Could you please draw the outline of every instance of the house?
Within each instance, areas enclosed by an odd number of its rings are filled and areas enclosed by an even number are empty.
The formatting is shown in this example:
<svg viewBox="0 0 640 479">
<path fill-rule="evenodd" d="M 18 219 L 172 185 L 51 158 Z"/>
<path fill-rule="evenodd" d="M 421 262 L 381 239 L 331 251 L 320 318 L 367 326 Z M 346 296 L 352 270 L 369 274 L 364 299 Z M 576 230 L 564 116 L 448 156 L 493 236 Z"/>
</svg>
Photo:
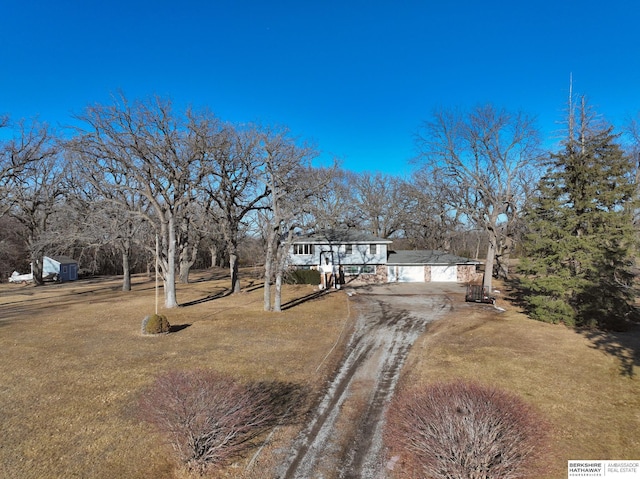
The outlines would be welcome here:
<svg viewBox="0 0 640 479">
<path fill-rule="evenodd" d="M 334 278 L 340 278 L 339 284 L 351 281 L 357 277 L 360 282 L 369 283 L 385 282 L 388 246 L 393 241 L 379 238 L 369 234 L 350 230 L 333 230 L 306 236 L 302 236 L 293 241 L 289 254 L 289 264 L 292 268 L 301 269 L 317 269 L 321 271 L 323 285 L 335 284 Z"/>
<path fill-rule="evenodd" d="M 74 281 L 78 279 L 78 263 L 71 258 L 64 256 L 44 256 L 43 261 L 43 278 L 52 279 L 59 282 Z"/>
<path fill-rule="evenodd" d="M 468 282 L 477 280 L 476 266 L 481 262 L 437 251 L 394 251 L 389 249 L 392 241 L 387 239 L 382 239 L 366 233 L 349 230 L 335 230 L 299 237 L 294 240 L 289 252 L 289 266 L 295 269 L 320 269 L 323 286 L 330 286 L 338 277 L 338 284 L 351 283 L 423 282 L 433 281 Z"/>
</svg>

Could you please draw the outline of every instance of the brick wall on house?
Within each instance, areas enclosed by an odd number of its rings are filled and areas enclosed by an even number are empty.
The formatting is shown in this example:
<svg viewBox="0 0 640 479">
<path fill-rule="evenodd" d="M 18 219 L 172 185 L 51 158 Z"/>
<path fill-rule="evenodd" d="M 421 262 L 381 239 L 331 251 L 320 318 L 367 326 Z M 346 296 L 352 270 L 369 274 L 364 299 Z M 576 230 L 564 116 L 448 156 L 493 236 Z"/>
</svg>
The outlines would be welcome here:
<svg viewBox="0 0 640 479">
<path fill-rule="evenodd" d="M 424 266 L 424 278 L 425 282 L 431 282 L 431 266 Z"/>
<path fill-rule="evenodd" d="M 345 284 L 361 285 L 366 284 L 379 284 L 387 282 L 387 265 L 376 265 L 376 271 L 374 274 L 346 275 L 344 278 Z"/>
<path fill-rule="evenodd" d="M 457 265 L 457 281 L 464 283 L 476 283 L 482 281 L 482 272 L 476 272 L 476 265 Z"/>
</svg>

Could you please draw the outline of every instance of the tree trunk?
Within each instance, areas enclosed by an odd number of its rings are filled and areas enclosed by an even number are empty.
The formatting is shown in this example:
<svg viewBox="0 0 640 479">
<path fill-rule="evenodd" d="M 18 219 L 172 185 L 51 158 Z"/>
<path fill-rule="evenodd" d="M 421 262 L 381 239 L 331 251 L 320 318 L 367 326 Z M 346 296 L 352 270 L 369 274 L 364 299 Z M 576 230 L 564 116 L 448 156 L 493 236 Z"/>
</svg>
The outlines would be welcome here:
<svg viewBox="0 0 640 479">
<path fill-rule="evenodd" d="M 179 282 L 183 284 L 189 284 L 189 276 L 191 267 L 194 265 L 197 258 L 198 252 L 198 248 L 195 246 L 184 246 L 181 250 L 180 254 L 179 275 Z"/>
<path fill-rule="evenodd" d="M 265 257 L 265 267 L 264 290 L 264 311 L 272 311 L 271 302 L 271 285 L 273 273 L 274 258 L 273 243 L 272 239 L 269 236 L 267 239 L 267 247 Z"/>
<path fill-rule="evenodd" d="M 168 308 L 173 308 L 178 306 L 176 294 L 175 268 L 176 246 L 176 235 L 174 219 L 170 217 L 167 227 L 168 244 L 167 253 L 167 262 L 166 269 L 164 273 L 164 285 L 165 307 Z"/>
<path fill-rule="evenodd" d="M 33 255 L 31 260 L 32 268 L 32 275 L 34 284 L 39 285 L 43 285 L 43 269 L 42 260 L 43 256 L 39 253 Z"/>
<path fill-rule="evenodd" d="M 211 256 L 211 268 L 214 268 L 219 265 L 218 258 L 218 247 L 214 245 L 209 247 L 209 251 Z"/>
<path fill-rule="evenodd" d="M 281 297 L 282 289 L 283 273 L 281 269 L 278 269 L 275 280 L 275 295 L 274 300 L 273 311 L 278 312 L 282 312 L 281 305 Z"/>
<path fill-rule="evenodd" d="M 182 284 L 188 284 L 189 282 L 189 276 L 191 264 L 189 261 L 180 260 L 179 268 L 178 281 Z"/>
<path fill-rule="evenodd" d="M 122 254 L 123 279 L 122 291 L 131 291 L 131 275 L 129 257 L 128 251 L 125 249 L 123 249 Z"/>
<path fill-rule="evenodd" d="M 487 254 L 485 262 L 485 270 L 483 278 L 483 285 L 486 289 L 489 294 L 491 293 L 492 289 L 492 283 L 493 269 L 495 257 L 496 249 L 496 243 L 497 239 L 493 233 L 494 232 L 489 232 L 489 238 L 488 245 Z"/>
<path fill-rule="evenodd" d="M 237 252 L 234 247 L 230 254 L 230 267 L 231 281 L 232 293 L 241 293 L 241 287 L 239 277 L 238 256 Z"/>
</svg>

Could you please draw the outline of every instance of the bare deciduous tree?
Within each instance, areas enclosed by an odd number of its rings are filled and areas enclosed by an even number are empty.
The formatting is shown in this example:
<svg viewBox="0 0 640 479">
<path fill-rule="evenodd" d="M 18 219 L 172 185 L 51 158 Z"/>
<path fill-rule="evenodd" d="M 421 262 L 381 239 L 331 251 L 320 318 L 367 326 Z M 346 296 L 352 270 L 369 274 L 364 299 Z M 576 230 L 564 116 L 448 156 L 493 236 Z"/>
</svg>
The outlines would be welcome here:
<svg viewBox="0 0 640 479">
<path fill-rule="evenodd" d="M 142 195 L 151 206 L 149 210 L 135 212 L 146 218 L 155 228 L 160 240 L 160 264 L 164 285 L 165 307 L 169 308 L 178 306 L 175 285 L 176 263 L 180 248 L 178 231 L 186 211 L 195 194 L 195 190 L 205 175 L 202 139 L 200 128 L 201 119 L 189 109 L 184 118 L 173 113 L 170 101 L 159 98 L 131 103 L 122 95 L 114 104 L 109 106 L 97 105 L 88 107 L 80 119 L 89 126 L 70 144 L 82 157 L 82 164 L 90 170 L 85 176 L 94 178 L 95 184 L 103 183 L 120 192 L 109 199 L 126 208 L 130 207 L 124 199 L 136 194 Z"/>
<path fill-rule="evenodd" d="M 63 175 L 60 163 L 59 150 L 56 139 L 46 126 L 33 121 L 30 125 L 20 123 L 18 136 L 5 145 L 3 157 L 8 158 L 2 162 L 8 166 L 8 172 L 5 193 L 5 202 L 7 211 L 23 225 L 27 236 L 25 240 L 33 268 L 33 277 L 36 284 L 42 284 L 42 263 L 45 250 L 54 239 L 48 236 L 51 218 L 64 194 Z"/>
<path fill-rule="evenodd" d="M 343 228 L 359 228 L 361 225 L 361 221 L 355 208 L 356 200 L 350 184 L 350 178 L 353 174 L 344 170 L 335 167 L 330 170 L 331 174 L 328 184 L 324 187 L 322 195 L 314 200 L 310 212 L 310 219 L 309 223 L 315 223 L 315 230 L 333 230 Z"/>
<path fill-rule="evenodd" d="M 263 152 L 260 147 L 261 135 L 259 130 L 252 126 L 243 128 L 211 122 L 204 128 L 209 132 L 204 135 L 205 141 L 204 150 L 208 168 L 208 175 L 202 186 L 210 203 L 209 214 L 213 215 L 222 232 L 229 257 L 231 280 L 231 288 L 234 293 L 239 293 L 241 289 L 238 272 L 239 262 L 238 241 L 243 222 L 249 213 L 261 207 L 261 202 L 269 193 L 267 186 L 259 181 L 265 160 Z"/>
<path fill-rule="evenodd" d="M 441 188 L 442 180 L 436 176 L 438 172 L 421 170 L 415 172 L 411 180 L 406 186 L 405 192 L 406 200 L 403 229 L 412 246 L 418 248 L 442 250 L 448 252 L 452 251 L 452 243 L 461 229 L 460 217 L 461 213 L 453 204 L 447 195 L 447 191 Z"/>
<path fill-rule="evenodd" d="M 508 245 L 504 240 L 505 230 L 518 214 L 524 200 L 527 185 L 531 180 L 529 171 L 533 161 L 539 156 L 539 134 L 531 118 L 522 113 L 511 113 L 489 105 L 477 107 L 468 113 L 456 111 L 437 111 L 431 120 L 424 123 L 417 140 L 420 151 L 419 160 L 423 162 L 425 169 L 435 176 L 441 178 L 441 187 L 446 193 L 463 220 L 485 230 L 489 239 L 485 264 L 484 286 L 491 290 L 493 270 L 496 254 L 506 254 L 498 251 L 501 245 Z"/>
<path fill-rule="evenodd" d="M 353 174 L 349 176 L 349 184 L 355 197 L 355 203 L 351 206 L 356 208 L 360 217 L 360 227 L 380 238 L 388 238 L 402 228 L 405 213 L 407 206 L 407 185 L 402 179 L 385 174 L 364 172 L 366 173 Z"/>
<path fill-rule="evenodd" d="M 320 170 L 312 168 L 311 161 L 317 152 L 305 145 L 298 146 L 294 139 L 290 138 L 285 130 L 278 132 L 265 132 L 263 146 L 266 156 L 263 180 L 269 192 L 266 204 L 268 208 L 262 216 L 266 247 L 265 262 L 264 311 L 281 311 L 281 289 L 286 266 L 286 259 L 295 229 L 301 226 L 303 219 L 310 208 L 310 200 L 319 196 L 324 188 L 328 177 L 321 178 Z M 275 294 L 271 303 L 271 291 L 272 281 L 275 285 Z"/>
</svg>

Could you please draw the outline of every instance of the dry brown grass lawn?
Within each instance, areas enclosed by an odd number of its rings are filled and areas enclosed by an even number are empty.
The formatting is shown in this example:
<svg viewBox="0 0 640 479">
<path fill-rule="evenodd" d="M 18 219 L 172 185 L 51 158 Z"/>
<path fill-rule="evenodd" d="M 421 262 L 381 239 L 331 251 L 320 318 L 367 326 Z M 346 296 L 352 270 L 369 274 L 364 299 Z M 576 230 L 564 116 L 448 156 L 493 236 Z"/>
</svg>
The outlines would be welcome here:
<svg viewBox="0 0 640 479">
<path fill-rule="evenodd" d="M 270 380 L 291 383 L 318 393 L 338 360 L 351 324 L 346 296 L 340 291 L 302 303 L 279 314 L 262 312 L 262 289 L 257 281 L 245 277 L 243 294 L 224 297 L 229 279 L 214 279 L 222 273 L 207 271 L 193 277 L 198 282 L 178 286 L 178 301 L 193 304 L 165 312 L 172 325 L 183 329 L 161 337 L 144 337 L 139 334 L 141 320 L 154 309 L 153 281 L 137 276 L 132 293 L 121 293 L 119 281 L 89 281 L 40 287 L 0 284 L 0 478 L 125 478 L 184 479 L 186 474 L 176 471 L 169 452 L 149 427 L 136 419 L 133 406 L 138 392 L 162 372 L 175 369 L 212 368 L 248 380 Z M 566 477 L 567 459 L 638 459 L 640 455 L 640 385 L 638 380 L 637 333 L 590 338 L 562 327 L 530 321 L 508 303 L 500 302 L 508 311 L 500 314 L 488 307 L 456 301 L 451 316 L 434 324 L 414 346 L 401 384 L 467 378 L 513 391 L 537 406 L 548 418 L 554 430 L 548 479 Z M 270 477 L 271 466 L 281 459 L 301 424 L 279 427 L 250 468 L 251 455 L 239 461 L 221 475 L 229 479 Z M 312 287 L 298 286 L 285 288 L 285 303 L 314 294 Z"/>
<path fill-rule="evenodd" d="M 448 318 L 433 324 L 414 348 L 407 363 L 403 384 L 422 384 L 437 380 L 447 381 L 461 378 L 496 386 L 518 394 L 539 408 L 548 419 L 552 428 L 551 450 L 548 457 L 549 479 L 567 477 L 567 461 L 571 459 L 640 459 L 640 391 L 638 353 L 640 344 L 638 331 L 614 335 L 599 334 L 593 335 L 579 333 L 561 326 L 531 321 L 507 301 L 499 301 L 507 312 L 499 313 L 488 306 L 458 303 Z"/>
<path fill-rule="evenodd" d="M 133 405 L 139 392 L 161 372 L 177 369 L 211 368 L 231 374 L 241 379 L 279 381 L 318 391 L 340 355 L 339 339 L 348 337 L 348 307 L 345 294 L 337 292 L 302 303 L 279 314 L 263 312 L 262 289 L 257 281 L 245 278 L 243 294 L 215 298 L 226 293 L 229 279 L 212 279 L 221 276 L 220 271 L 197 274 L 192 284 L 178 286 L 178 302 L 194 304 L 162 312 L 179 331 L 156 337 L 144 337 L 139 333 L 143 316 L 154 311 L 154 281 L 136 276 L 132 293 L 123 293 L 117 280 L 84 281 L 40 287 L 0 284 L 0 347 L 2 362 L 0 373 L 0 478 L 168 478 L 185 475 L 175 471 L 170 452 L 148 426 L 136 418 Z M 264 477 L 255 470 L 269 470 L 271 451 L 267 447 L 246 473 L 246 460 L 231 467 L 224 477 Z M 312 286 L 290 286 L 285 289 L 283 302 L 302 299 L 314 293 Z M 300 426 L 281 427 L 272 439 L 273 447 L 284 445 Z"/>
</svg>

